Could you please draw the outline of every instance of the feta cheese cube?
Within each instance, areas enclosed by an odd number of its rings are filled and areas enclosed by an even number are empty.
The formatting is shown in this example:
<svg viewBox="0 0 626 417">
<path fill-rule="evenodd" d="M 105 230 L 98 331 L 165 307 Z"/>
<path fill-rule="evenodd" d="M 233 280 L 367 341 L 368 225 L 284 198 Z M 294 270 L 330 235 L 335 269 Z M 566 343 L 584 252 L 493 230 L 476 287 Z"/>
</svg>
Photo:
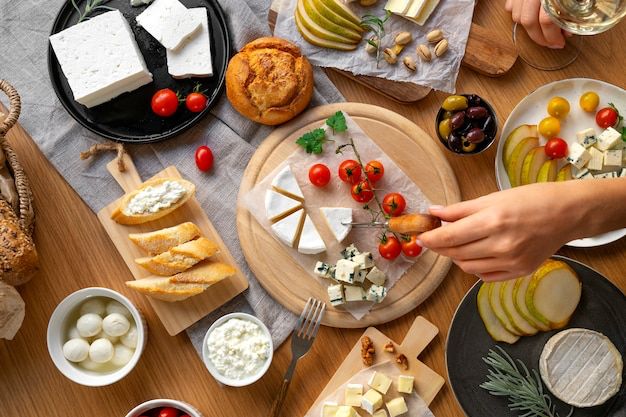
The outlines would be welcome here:
<svg viewBox="0 0 626 417">
<path fill-rule="evenodd" d="M 589 149 L 589 153 L 591 157 L 586 167 L 590 170 L 602 170 L 603 166 L 604 158 L 604 153 L 600 151 L 594 147 L 593 147 Z"/>
<path fill-rule="evenodd" d="M 385 409 L 379 409 L 379 410 L 373 413 L 372 416 L 373 417 L 388 417 L 388 415 Z"/>
<path fill-rule="evenodd" d="M 374 372 L 374 374 L 369 378 L 368 385 L 383 395 L 387 393 L 393 381 L 386 375 L 382 373 L 378 372 Z"/>
<path fill-rule="evenodd" d="M 373 284 L 381 286 L 385 284 L 386 278 L 385 274 L 375 266 L 369 271 L 369 272 L 366 277 L 366 279 L 373 283 Z"/>
<path fill-rule="evenodd" d="M 383 397 L 379 392 L 374 389 L 369 389 L 362 397 L 361 407 L 370 414 L 373 414 L 377 410 L 383 405 Z"/>
<path fill-rule="evenodd" d="M 351 245 L 345 248 L 341 253 L 341 254 L 344 259 L 350 260 L 361 253 L 359 251 L 354 244 L 351 244 Z"/>
<path fill-rule="evenodd" d="M 327 291 L 329 296 L 329 300 L 332 306 L 336 306 L 344 304 L 345 302 L 343 291 L 343 284 L 338 284 L 336 285 L 332 285 L 328 286 Z"/>
<path fill-rule="evenodd" d="M 366 297 L 368 301 L 376 302 L 377 303 L 381 303 L 384 299 L 385 298 L 387 293 L 387 289 L 383 286 L 376 285 L 372 285 L 369 289 Z"/>
<path fill-rule="evenodd" d="M 174 78 L 208 77 L 213 75 L 210 38 L 208 22 L 207 9 L 203 7 L 189 9 L 189 13 L 201 20 L 200 30 L 184 40 L 182 44 L 176 50 L 166 49 L 168 73 Z"/>
<path fill-rule="evenodd" d="M 358 415 L 352 406 L 346 405 L 342 405 L 340 406 L 339 406 L 337 411 L 335 415 L 335 417 L 359 417 Z"/>
<path fill-rule="evenodd" d="M 622 138 L 621 140 L 621 135 L 618 131 L 611 127 L 609 127 L 597 137 L 597 146 L 600 150 L 604 151 L 610 149 L 612 149 L 621 144 Z"/>
<path fill-rule="evenodd" d="M 323 404 L 321 412 L 321 417 L 335 417 L 337 412 L 339 408 L 338 404 L 331 402 L 327 402 Z"/>
<path fill-rule="evenodd" d="M 344 401 L 345 405 L 356 407 L 361 407 L 361 401 L 363 393 L 363 385 L 359 384 L 347 384 L 345 391 L 345 399 Z"/>
<path fill-rule="evenodd" d="M 201 25 L 201 19 L 199 15 L 193 13 L 177 0 L 155 0 L 149 7 L 136 17 L 136 21 L 139 26 L 143 28 L 167 49 L 176 50 L 183 42 L 186 39 L 200 29 Z"/>
<path fill-rule="evenodd" d="M 358 264 L 346 259 L 338 260 L 336 267 L 336 272 L 335 276 L 337 280 L 351 284 L 355 282 L 360 269 Z"/>
<path fill-rule="evenodd" d="M 411 394 L 413 391 L 414 381 L 414 377 L 412 376 L 405 375 L 401 375 L 398 377 L 397 386 L 397 391 L 401 393 Z"/>
<path fill-rule="evenodd" d="M 608 150 L 604 152 L 604 165 L 608 167 L 622 167 L 622 162 L 623 152 L 620 148 L 619 150 Z"/>
<path fill-rule="evenodd" d="M 344 290 L 345 294 L 345 298 L 346 302 L 361 301 L 365 300 L 366 299 L 364 291 L 361 287 L 355 286 L 345 286 Z"/>
<path fill-rule="evenodd" d="M 357 263 L 359 264 L 361 269 L 368 269 L 374 267 L 374 263 L 373 256 L 370 252 L 364 252 L 357 255 L 352 258 L 352 261 Z"/>
<path fill-rule="evenodd" d="M 331 265 L 320 261 L 318 261 L 315 266 L 314 269 L 314 274 L 322 278 L 330 278 L 330 271 Z"/>
<path fill-rule="evenodd" d="M 593 146 L 597 141 L 596 133 L 594 128 L 590 128 L 579 132 L 576 134 L 578 143 L 587 148 Z"/>
<path fill-rule="evenodd" d="M 408 412 L 408 408 L 405 401 L 404 397 L 398 397 L 386 403 L 387 410 L 389 411 L 389 417 L 396 417 L 404 414 Z"/>
<path fill-rule="evenodd" d="M 577 143 L 573 143 L 569 148 L 569 154 L 566 160 L 578 169 L 582 169 L 589 161 L 591 157 L 590 153 L 581 145 Z"/>
</svg>

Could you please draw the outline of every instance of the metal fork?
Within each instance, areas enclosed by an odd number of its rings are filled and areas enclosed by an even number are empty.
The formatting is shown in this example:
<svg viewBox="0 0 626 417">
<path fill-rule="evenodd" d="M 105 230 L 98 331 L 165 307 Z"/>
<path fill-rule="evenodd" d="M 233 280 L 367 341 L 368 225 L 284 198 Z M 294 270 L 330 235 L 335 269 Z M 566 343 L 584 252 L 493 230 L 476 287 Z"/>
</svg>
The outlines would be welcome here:
<svg viewBox="0 0 626 417">
<path fill-rule="evenodd" d="M 292 334 L 291 345 L 292 355 L 292 359 L 284 378 L 279 394 L 273 405 L 269 415 L 271 417 L 278 417 L 282 408 L 295 368 L 297 361 L 308 352 L 314 341 L 320 326 L 325 310 L 326 306 L 324 302 L 311 298 L 309 298 Z"/>
</svg>

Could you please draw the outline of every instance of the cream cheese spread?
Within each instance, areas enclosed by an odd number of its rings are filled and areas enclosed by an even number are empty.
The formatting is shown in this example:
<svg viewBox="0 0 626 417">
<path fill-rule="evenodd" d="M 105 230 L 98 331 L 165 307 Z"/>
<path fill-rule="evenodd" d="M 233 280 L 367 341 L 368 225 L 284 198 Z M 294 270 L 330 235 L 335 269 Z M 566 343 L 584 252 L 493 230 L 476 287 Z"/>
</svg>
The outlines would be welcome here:
<svg viewBox="0 0 626 417">
<path fill-rule="evenodd" d="M 178 202 L 186 193 L 186 189 L 179 183 L 174 181 L 166 181 L 161 184 L 156 186 L 149 186 L 137 193 L 129 202 L 126 207 L 125 212 L 132 215 L 151 213 L 156 213 L 163 209 L 167 208 Z"/>
</svg>

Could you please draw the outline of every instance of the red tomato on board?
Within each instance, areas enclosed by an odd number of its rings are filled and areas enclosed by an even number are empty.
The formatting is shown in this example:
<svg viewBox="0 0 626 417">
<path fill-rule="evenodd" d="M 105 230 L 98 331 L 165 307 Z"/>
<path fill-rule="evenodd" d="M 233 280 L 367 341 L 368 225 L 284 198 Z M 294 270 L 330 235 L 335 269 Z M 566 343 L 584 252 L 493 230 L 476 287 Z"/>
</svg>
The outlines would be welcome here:
<svg viewBox="0 0 626 417">
<path fill-rule="evenodd" d="M 422 251 L 422 247 L 417 243 L 417 235 L 412 235 L 410 236 L 405 236 L 402 240 L 401 244 L 404 255 L 408 257 L 416 257 L 420 255 Z"/>
<path fill-rule="evenodd" d="M 379 244 L 379 252 L 382 257 L 389 260 L 393 260 L 399 256 L 402 250 L 401 245 L 397 238 L 392 235 L 384 235 Z"/>
<path fill-rule="evenodd" d="M 366 203 L 370 201 L 374 196 L 374 194 L 368 182 L 364 180 L 356 184 L 351 188 L 351 195 L 354 200 L 360 203 Z"/>
<path fill-rule="evenodd" d="M 384 168 L 383 164 L 379 161 L 374 160 L 367 163 L 365 167 L 365 172 L 369 180 L 374 183 L 378 181 L 383 177 L 384 173 Z"/>
<path fill-rule="evenodd" d="M 599 110 L 596 114 L 595 120 L 599 127 L 606 129 L 610 127 L 614 127 L 616 125 L 619 118 L 619 115 L 615 108 L 611 107 L 606 107 Z"/>
<path fill-rule="evenodd" d="M 331 174 L 329 169 L 326 165 L 322 164 L 315 164 L 310 168 L 309 173 L 309 179 L 312 184 L 317 187 L 324 187 L 330 182 Z"/>
<path fill-rule="evenodd" d="M 213 154 L 211 150 L 208 146 L 203 145 L 198 147 L 195 153 L 195 161 L 198 169 L 204 172 L 208 171 L 212 168 L 214 160 Z"/>
<path fill-rule="evenodd" d="M 393 217 L 401 215 L 404 211 L 406 207 L 406 202 L 403 196 L 399 193 L 388 193 L 383 199 L 382 206 L 385 213 Z"/>
<path fill-rule="evenodd" d="M 207 101 L 208 103 L 207 97 L 203 94 L 199 92 L 193 92 L 186 96 L 185 103 L 188 110 L 194 113 L 198 113 L 203 111 L 207 106 Z"/>
<path fill-rule="evenodd" d="M 157 115 L 163 117 L 169 117 L 176 113 L 178 107 L 179 101 L 177 94 L 173 90 L 166 88 L 157 91 L 153 96 L 151 102 L 151 107 L 153 112 Z"/>
<path fill-rule="evenodd" d="M 568 153 L 568 145 L 566 141 L 561 138 L 555 137 L 556 138 L 549 139 L 546 144 L 544 150 L 546 155 L 552 159 L 558 159 L 566 157 Z"/>
<path fill-rule="evenodd" d="M 338 174 L 341 180 L 349 184 L 357 184 L 361 179 L 362 172 L 361 167 L 357 161 L 353 160 L 344 160 L 339 166 L 338 170 Z"/>
</svg>

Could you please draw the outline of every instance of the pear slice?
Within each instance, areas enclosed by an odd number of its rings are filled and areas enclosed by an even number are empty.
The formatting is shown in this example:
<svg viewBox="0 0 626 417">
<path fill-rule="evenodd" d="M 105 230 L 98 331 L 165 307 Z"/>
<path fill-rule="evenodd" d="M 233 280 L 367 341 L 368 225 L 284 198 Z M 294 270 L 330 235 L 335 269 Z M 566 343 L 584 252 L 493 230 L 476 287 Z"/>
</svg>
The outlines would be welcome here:
<svg viewBox="0 0 626 417">
<path fill-rule="evenodd" d="M 359 27 L 361 31 L 365 31 L 360 25 L 360 18 L 341 0 L 318 0 L 322 3 L 335 13 L 351 22 Z"/>
<path fill-rule="evenodd" d="M 528 286 L 532 278 L 532 274 L 515 280 L 513 291 L 514 305 L 517 311 L 523 318 L 541 331 L 549 331 L 550 327 L 539 320 L 534 318 L 526 306 L 525 297 Z"/>
<path fill-rule="evenodd" d="M 512 155 L 515 148 L 523 139 L 530 137 L 538 138 L 537 125 L 520 125 L 511 132 L 508 136 L 504 144 L 503 151 L 503 161 L 505 166 L 507 165 L 509 160 Z"/>
<path fill-rule="evenodd" d="M 350 51 L 356 49 L 357 44 L 351 44 L 339 42 L 332 41 L 325 39 L 319 37 L 310 32 L 304 25 L 300 19 L 299 13 L 296 11 L 295 15 L 295 19 L 296 25 L 300 33 L 306 41 L 314 45 L 326 48 L 346 51 Z"/>
<path fill-rule="evenodd" d="M 565 326 L 578 305 L 581 297 L 581 283 L 577 275 L 568 265 L 561 261 L 547 260 L 533 274 L 526 293 L 526 304 L 531 314 L 537 319 L 547 325 L 552 329 L 559 329 Z"/>
<path fill-rule="evenodd" d="M 330 32 L 340 36 L 342 38 L 344 38 L 346 43 L 358 43 L 362 38 L 361 34 L 353 30 L 344 27 L 322 16 L 316 8 L 312 0 L 298 0 L 297 5 L 297 9 L 300 13 L 301 20 L 309 30 L 317 36 L 324 37 L 325 32 Z"/>
<path fill-rule="evenodd" d="M 298 16 L 299 20 L 308 31 L 319 38 L 334 42 L 350 44 L 355 44 L 359 42 L 343 36 L 337 32 L 320 25 L 307 13 L 304 6 L 307 0 L 298 0 L 297 7 L 295 12 Z"/>
<path fill-rule="evenodd" d="M 555 160 L 549 160 L 544 162 L 539 171 L 537 175 L 537 182 L 552 182 L 556 180 L 557 174 L 558 162 Z"/>
<path fill-rule="evenodd" d="M 515 307 L 513 293 L 516 280 L 510 280 L 501 282 L 500 291 L 500 298 L 503 309 L 508 318 L 515 328 L 520 330 L 526 336 L 534 335 L 540 330 L 533 325 L 533 324 L 526 320 L 520 315 Z"/>
<path fill-rule="evenodd" d="M 567 181 L 572 179 L 572 164 L 568 164 L 564 166 L 558 171 L 556 181 L 558 182 L 563 181 Z"/>
<path fill-rule="evenodd" d="M 360 24 L 360 22 L 355 22 L 342 16 L 327 6 L 320 0 L 310 0 L 316 8 L 319 13 L 324 17 L 334 23 L 346 28 L 351 29 L 357 32 L 361 33 L 365 30 Z"/>
<path fill-rule="evenodd" d="M 535 183 L 540 169 L 545 162 L 549 161 L 549 157 L 546 155 L 544 146 L 540 146 L 535 148 L 534 148 L 528 153 L 524 159 L 522 168 L 521 177 L 521 184 L 524 185 Z"/>
<path fill-rule="evenodd" d="M 479 314 L 489 335 L 496 341 L 500 341 L 512 344 L 519 340 L 519 337 L 511 333 L 505 328 L 502 325 L 491 308 L 489 300 L 489 289 L 486 283 L 482 283 L 477 296 L 477 305 Z"/>
<path fill-rule="evenodd" d="M 515 187 L 521 185 L 521 176 L 524 160 L 527 154 L 534 148 L 539 147 L 539 138 L 528 137 L 521 140 L 516 146 L 511 155 L 511 158 L 505 166 L 510 181 L 511 187 Z"/>
<path fill-rule="evenodd" d="M 522 336 L 524 335 L 521 329 L 517 328 L 514 323 L 510 321 L 505 312 L 502 305 L 500 297 L 500 289 L 503 282 L 490 282 L 485 284 L 489 287 L 488 288 L 489 302 L 492 310 L 504 328 L 511 333 L 517 336 Z"/>
</svg>

